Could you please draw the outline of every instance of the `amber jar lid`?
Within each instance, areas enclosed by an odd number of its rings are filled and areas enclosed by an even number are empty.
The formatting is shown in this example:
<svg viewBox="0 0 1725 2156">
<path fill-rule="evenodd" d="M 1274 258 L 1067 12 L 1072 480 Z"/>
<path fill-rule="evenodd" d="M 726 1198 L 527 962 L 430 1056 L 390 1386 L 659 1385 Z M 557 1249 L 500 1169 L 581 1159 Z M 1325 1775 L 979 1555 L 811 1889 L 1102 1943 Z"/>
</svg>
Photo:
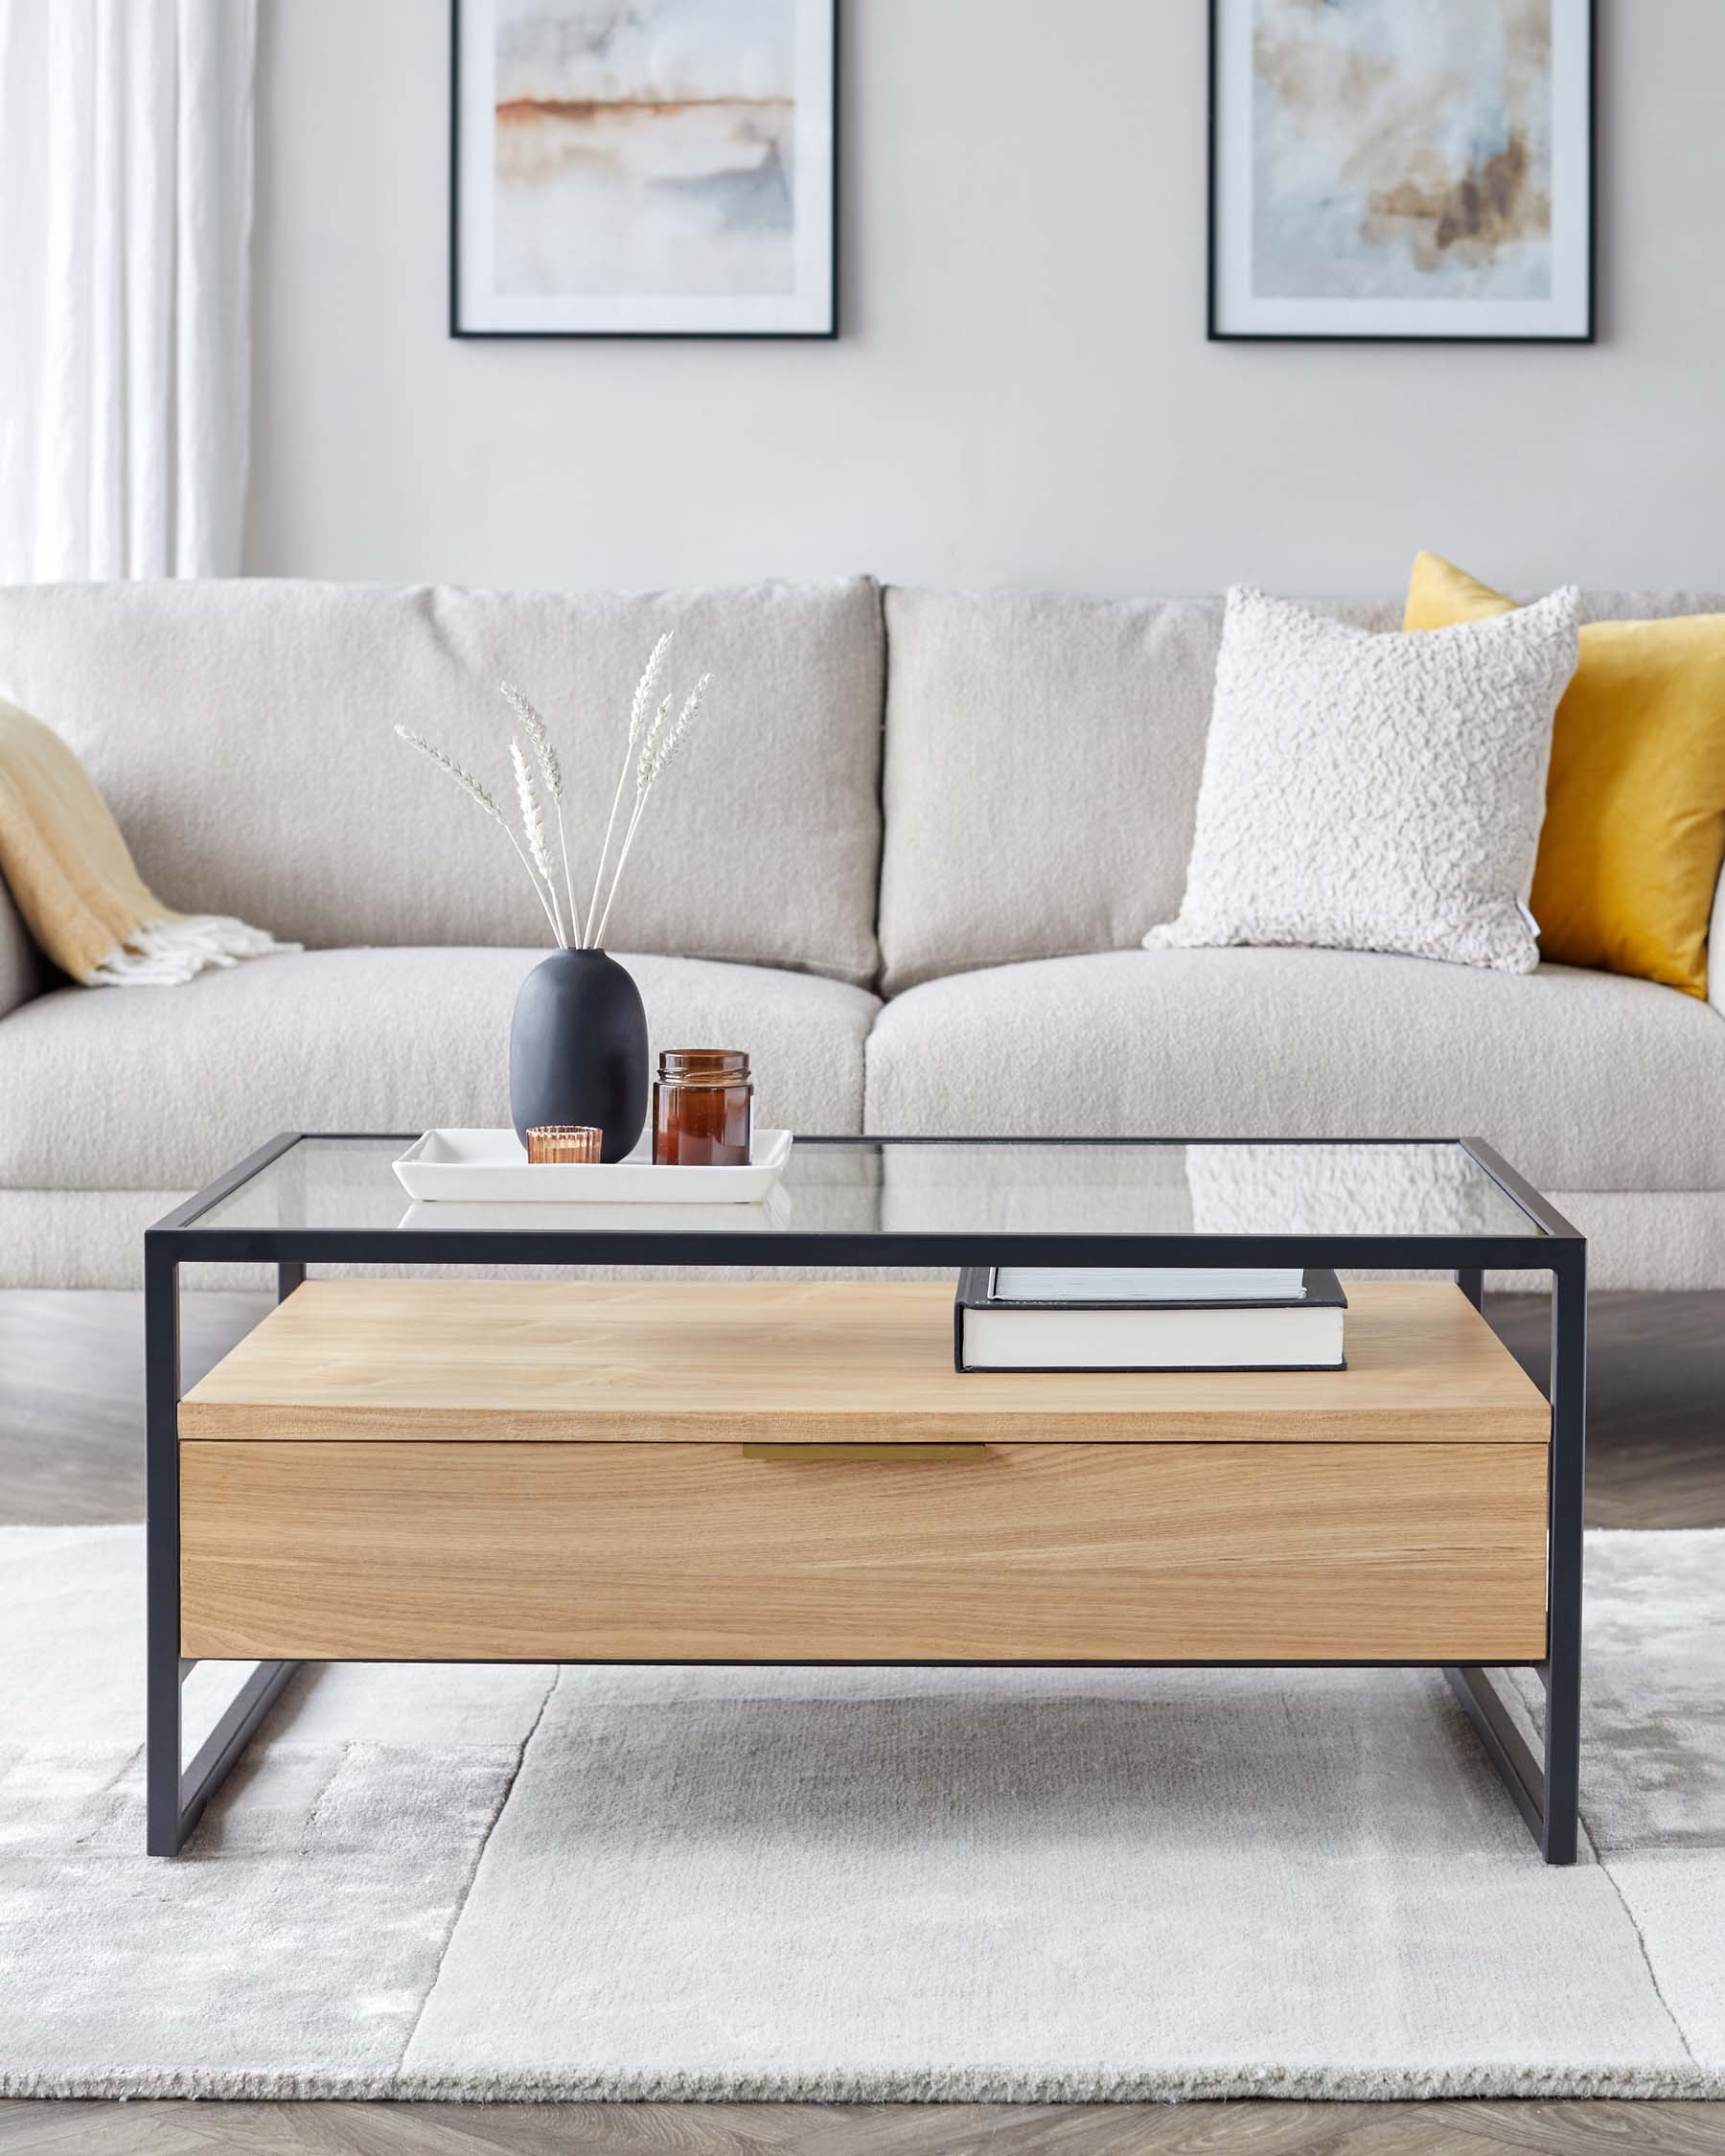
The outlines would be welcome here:
<svg viewBox="0 0 1725 2156">
<path fill-rule="evenodd" d="M 749 1078 L 749 1059 L 747 1051 L 733 1049 L 682 1048 L 660 1050 L 657 1079 L 664 1084 L 697 1086 L 724 1086 L 747 1083 Z"/>
</svg>

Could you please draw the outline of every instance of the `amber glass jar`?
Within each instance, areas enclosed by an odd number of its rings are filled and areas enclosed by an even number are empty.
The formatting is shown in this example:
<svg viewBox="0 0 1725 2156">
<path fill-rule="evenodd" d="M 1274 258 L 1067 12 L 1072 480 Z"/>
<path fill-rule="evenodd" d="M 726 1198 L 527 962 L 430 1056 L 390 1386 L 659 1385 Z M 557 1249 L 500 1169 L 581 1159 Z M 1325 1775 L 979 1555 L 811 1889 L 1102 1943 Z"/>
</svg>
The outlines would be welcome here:
<svg viewBox="0 0 1725 2156">
<path fill-rule="evenodd" d="M 747 1165 L 750 1157 L 752 1089 L 748 1052 L 728 1049 L 678 1049 L 661 1051 L 653 1095 L 653 1159 L 656 1164 L 701 1166 Z"/>
</svg>

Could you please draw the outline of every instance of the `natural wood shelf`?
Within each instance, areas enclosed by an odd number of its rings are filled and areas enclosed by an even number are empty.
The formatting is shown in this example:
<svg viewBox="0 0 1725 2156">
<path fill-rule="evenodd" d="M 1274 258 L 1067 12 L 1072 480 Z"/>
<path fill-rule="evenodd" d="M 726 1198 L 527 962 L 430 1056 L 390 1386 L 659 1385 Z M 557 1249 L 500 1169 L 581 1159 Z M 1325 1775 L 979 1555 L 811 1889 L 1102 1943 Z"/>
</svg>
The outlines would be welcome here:
<svg viewBox="0 0 1725 2156">
<path fill-rule="evenodd" d="M 1025 1443 L 1218 1442 L 1546 1444 L 1551 1411 L 1543 1396 L 1454 1284 L 1404 1280 L 1349 1284 L 1346 1370 L 1337 1372 L 958 1374 L 953 1368 L 953 1288 L 944 1282 L 615 1282 L 320 1280 L 304 1284 L 184 1398 L 179 1426 L 184 1440 L 348 1440 L 921 1443 L 987 1439 Z"/>
</svg>

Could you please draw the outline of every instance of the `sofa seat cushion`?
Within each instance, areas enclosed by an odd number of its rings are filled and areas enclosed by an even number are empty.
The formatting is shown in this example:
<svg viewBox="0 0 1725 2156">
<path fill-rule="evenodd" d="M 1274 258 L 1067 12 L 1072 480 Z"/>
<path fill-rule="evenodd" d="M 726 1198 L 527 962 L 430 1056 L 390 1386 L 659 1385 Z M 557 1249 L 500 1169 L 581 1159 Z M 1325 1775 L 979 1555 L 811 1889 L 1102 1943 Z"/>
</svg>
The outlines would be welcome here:
<svg viewBox="0 0 1725 2156">
<path fill-rule="evenodd" d="M 1725 1027 L 1717 1011 L 1668 987 L 1556 966 L 1517 976 L 1408 957 L 1324 951 L 1247 949 L 1114 952 L 978 971 L 920 985 L 886 1006 L 867 1044 L 867 1128 L 876 1134 L 1080 1135 L 1298 1137 L 1482 1135 L 1545 1190 L 1725 1190 Z"/>
<path fill-rule="evenodd" d="M 518 949 L 344 949 L 269 958 L 161 990 L 57 989 L 0 1020 L 0 1188 L 173 1190 L 200 1186 L 279 1130 L 417 1132 L 427 1126 L 495 1127 L 508 1123 L 507 1038 L 513 1004 L 523 975 L 544 953 Z M 711 1044 L 748 1047 L 753 1062 L 759 1121 L 815 1133 L 861 1129 L 863 1041 L 879 1003 L 865 991 L 811 975 L 711 962 L 647 956 L 624 958 L 643 991 L 652 1047 Z"/>
</svg>

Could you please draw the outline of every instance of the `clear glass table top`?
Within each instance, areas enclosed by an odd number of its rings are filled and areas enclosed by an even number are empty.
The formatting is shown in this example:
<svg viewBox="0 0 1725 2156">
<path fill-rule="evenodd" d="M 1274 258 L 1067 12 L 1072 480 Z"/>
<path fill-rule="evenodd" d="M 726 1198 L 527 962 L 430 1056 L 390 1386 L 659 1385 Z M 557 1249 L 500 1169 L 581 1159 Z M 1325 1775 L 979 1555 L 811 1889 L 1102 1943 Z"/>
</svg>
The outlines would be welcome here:
<svg viewBox="0 0 1725 2156">
<path fill-rule="evenodd" d="M 214 1201 L 193 1204 L 177 1225 L 188 1235 L 232 1231 L 513 1234 L 664 1234 L 681 1241 L 705 1236 L 852 1240 L 879 1236 L 1144 1236 L 1540 1237 L 1543 1223 L 1460 1141 L 1162 1142 L 798 1139 L 771 1198 L 758 1205 L 411 1203 L 392 1169 L 409 1138 L 304 1136 Z"/>
</svg>

